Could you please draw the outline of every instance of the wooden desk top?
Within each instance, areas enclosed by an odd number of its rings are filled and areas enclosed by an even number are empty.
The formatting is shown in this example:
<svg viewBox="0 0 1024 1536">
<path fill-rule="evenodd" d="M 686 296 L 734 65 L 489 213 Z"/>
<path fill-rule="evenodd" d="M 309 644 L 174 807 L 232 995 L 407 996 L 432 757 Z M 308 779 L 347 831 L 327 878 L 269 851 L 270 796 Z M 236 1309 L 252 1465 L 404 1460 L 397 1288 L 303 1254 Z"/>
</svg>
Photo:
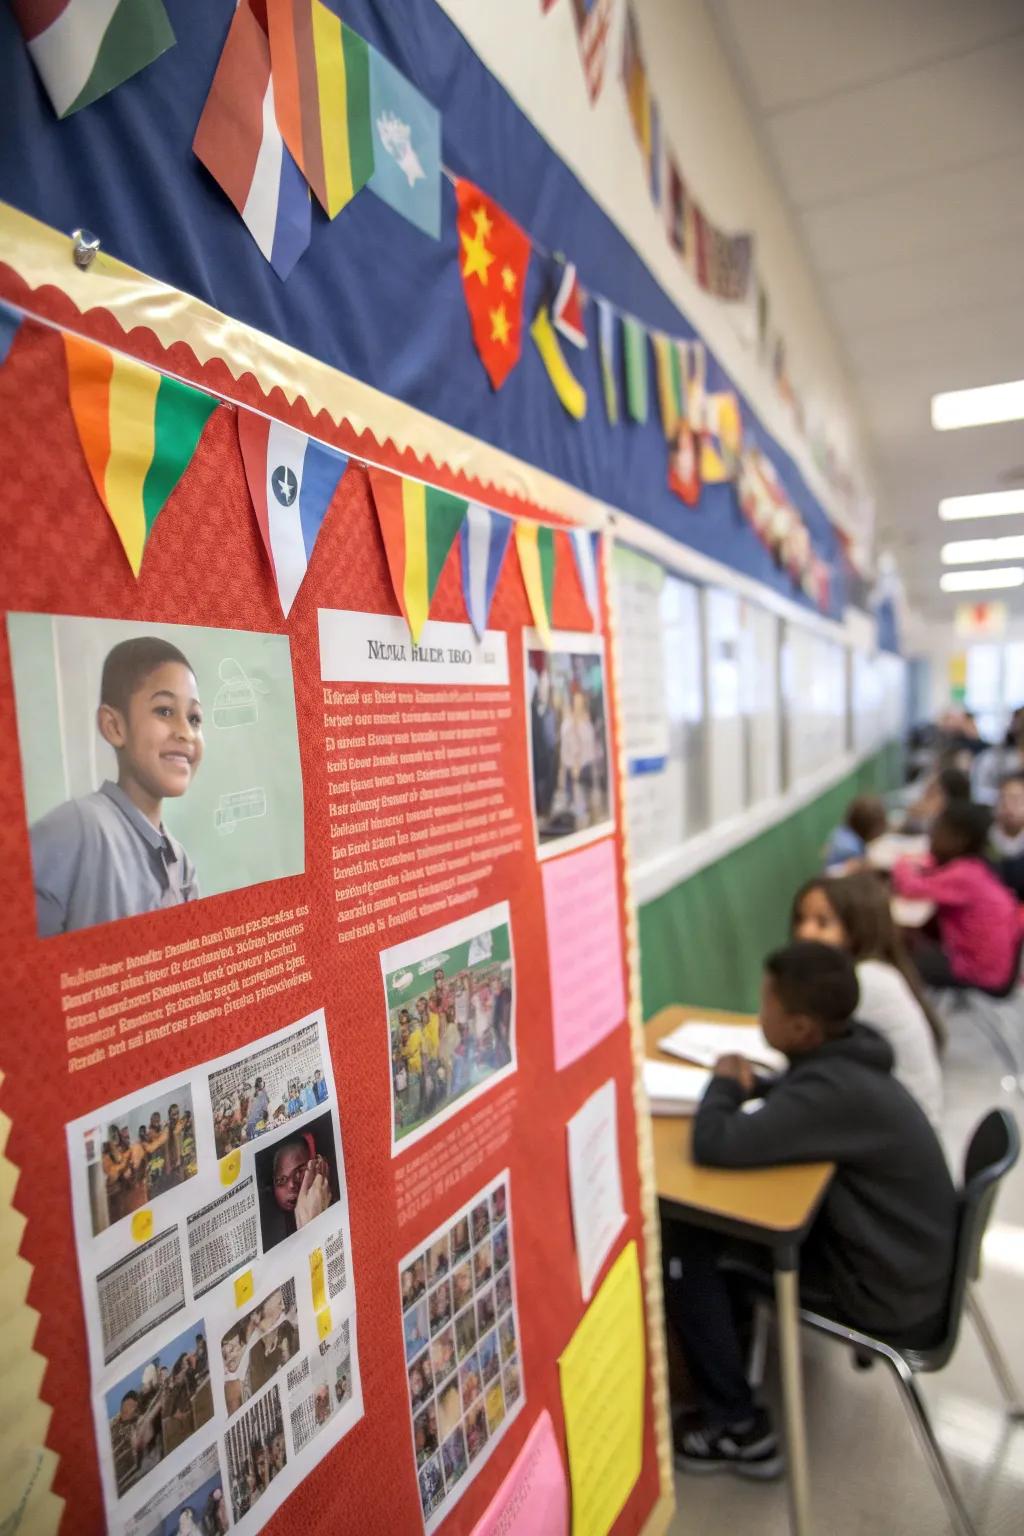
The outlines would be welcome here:
<svg viewBox="0 0 1024 1536">
<path fill-rule="evenodd" d="M 787 1238 L 800 1240 L 815 1214 L 835 1169 L 828 1163 L 798 1164 L 751 1170 L 723 1170 L 698 1167 L 691 1157 L 692 1116 L 652 1116 L 657 1195 L 661 1201 L 684 1208 L 691 1218 L 708 1217 L 707 1224 L 733 1230 L 742 1227 L 750 1239 L 773 1245 Z M 702 1008 L 671 1006 L 661 1010 L 645 1026 L 646 1055 L 654 1060 L 679 1060 L 657 1050 L 657 1040 L 691 1017 L 754 1024 L 753 1017 Z"/>
</svg>

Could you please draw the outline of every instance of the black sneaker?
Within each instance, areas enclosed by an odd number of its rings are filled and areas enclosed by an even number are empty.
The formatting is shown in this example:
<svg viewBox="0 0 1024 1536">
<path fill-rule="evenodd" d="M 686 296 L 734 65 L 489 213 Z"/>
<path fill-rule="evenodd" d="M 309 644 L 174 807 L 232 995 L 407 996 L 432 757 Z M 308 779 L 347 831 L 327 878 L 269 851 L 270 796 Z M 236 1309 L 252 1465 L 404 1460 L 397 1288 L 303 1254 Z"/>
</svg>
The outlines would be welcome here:
<svg viewBox="0 0 1024 1536">
<path fill-rule="evenodd" d="M 770 1480 L 780 1476 L 784 1463 L 770 1417 L 764 1409 L 757 1409 L 752 1417 L 741 1424 L 713 1430 L 700 1427 L 677 1427 L 673 1433 L 675 1465 L 685 1471 L 701 1474 L 729 1471 L 750 1479 Z"/>
</svg>

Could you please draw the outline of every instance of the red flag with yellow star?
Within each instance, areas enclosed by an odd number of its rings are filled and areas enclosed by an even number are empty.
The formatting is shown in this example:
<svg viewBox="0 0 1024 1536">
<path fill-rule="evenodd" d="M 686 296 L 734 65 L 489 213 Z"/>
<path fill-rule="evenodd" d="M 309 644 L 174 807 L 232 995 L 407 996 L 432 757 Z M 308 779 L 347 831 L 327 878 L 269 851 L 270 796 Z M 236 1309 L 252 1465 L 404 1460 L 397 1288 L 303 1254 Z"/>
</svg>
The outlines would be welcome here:
<svg viewBox="0 0 1024 1536">
<path fill-rule="evenodd" d="M 468 180 L 459 179 L 455 182 L 459 247 L 459 264 L 474 340 L 494 390 L 500 389 L 521 353 L 523 298 L 531 245 L 526 234 L 499 205 Z"/>
</svg>

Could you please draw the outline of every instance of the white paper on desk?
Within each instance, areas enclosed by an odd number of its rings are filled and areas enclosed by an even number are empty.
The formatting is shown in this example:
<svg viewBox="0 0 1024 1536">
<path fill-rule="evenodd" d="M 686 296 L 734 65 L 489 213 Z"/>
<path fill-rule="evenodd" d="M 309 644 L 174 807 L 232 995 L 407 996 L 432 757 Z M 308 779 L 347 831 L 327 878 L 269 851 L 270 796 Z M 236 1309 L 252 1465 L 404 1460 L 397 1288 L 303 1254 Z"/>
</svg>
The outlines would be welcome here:
<svg viewBox="0 0 1024 1536">
<path fill-rule="evenodd" d="M 644 1085 L 652 1115 L 680 1115 L 693 1114 L 701 1100 L 711 1076 L 707 1069 L 648 1059 L 644 1061 L 643 1074 Z"/>
<path fill-rule="evenodd" d="M 625 1223 L 618 1144 L 616 1081 L 610 1079 L 588 1099 L 567 1124 L 571 1204 L 581 1287 L 584 1300 L 589 1300 L 599 1271 L 615 1240 Z"/>
<path fill-rule="evenodd" d="M 736 1053 L 773 1072 L 784 1071 L 787 1065 L 785 1057 L 769 1045 L 758 1027 L 701 1020 L 690 1020 L 658 1041 L 659 1050 L 705 1066 L 713 1066 L 722 1055 Z"/>
</svg>

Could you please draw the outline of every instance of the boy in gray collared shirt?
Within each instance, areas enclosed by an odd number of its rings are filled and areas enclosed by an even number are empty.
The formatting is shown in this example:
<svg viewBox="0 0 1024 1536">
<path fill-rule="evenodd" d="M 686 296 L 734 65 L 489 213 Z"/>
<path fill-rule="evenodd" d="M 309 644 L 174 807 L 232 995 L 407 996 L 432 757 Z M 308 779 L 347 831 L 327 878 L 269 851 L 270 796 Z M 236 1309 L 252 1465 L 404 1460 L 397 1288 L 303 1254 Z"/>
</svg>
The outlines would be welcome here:
<svg viewBox="0 0 1024 1536">
<path fill-rule="evenodd" d="M 185 794 L 203 754 L 202 715 L 196 680 L 188 661 L 176 647 L 154 636 L 122 641 L 108 653 L 103 667 L 97 725 L 101 735 L 116 751 L 118 783 L 105 782 L 98 791 L 55 807 L 30 829 L 39 934 L 44 937 L 184 903 L 199 897 L 196 870 L 182 847 L 161 823 L 162 799 Z"/>
</svg>

